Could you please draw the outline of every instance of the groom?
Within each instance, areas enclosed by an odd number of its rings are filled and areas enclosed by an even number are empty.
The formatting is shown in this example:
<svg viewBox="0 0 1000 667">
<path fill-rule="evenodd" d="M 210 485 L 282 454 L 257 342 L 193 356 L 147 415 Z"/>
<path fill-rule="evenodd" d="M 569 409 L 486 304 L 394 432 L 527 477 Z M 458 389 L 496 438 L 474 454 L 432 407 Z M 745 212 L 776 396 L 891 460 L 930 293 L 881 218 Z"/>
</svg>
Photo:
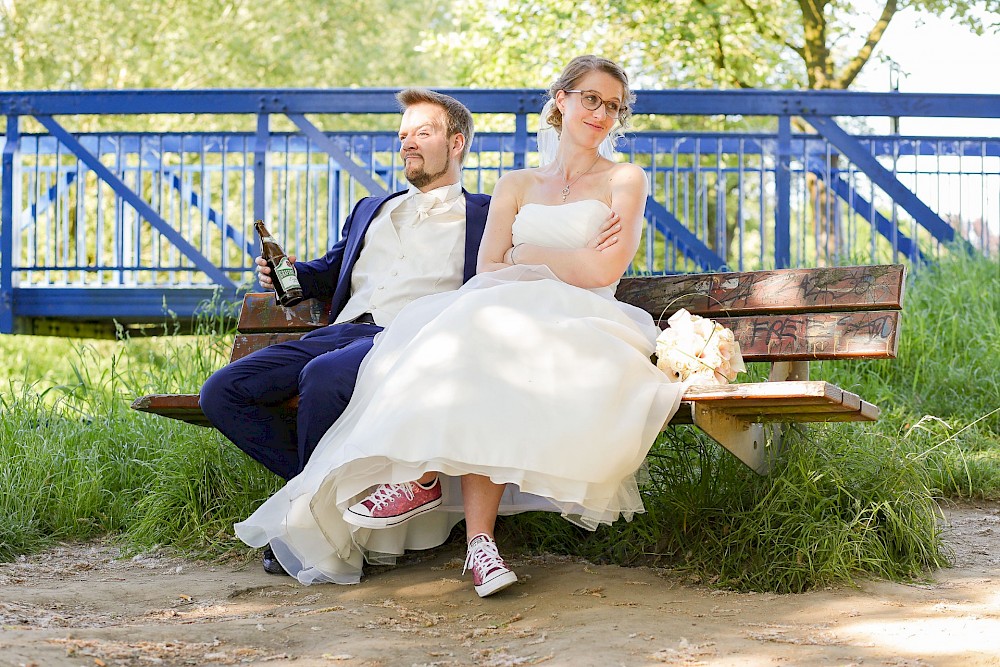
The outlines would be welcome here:
<svg viewBox="0 0 1000 667">
<path fill-rule="evenodd" d="M 488 195 L 467 193 L 461 185 L 462 167 L 474 134 L 472 113 L 454 98 L 424 89 L 407 89 L 396 95 L 403 112 L 399 130 L 404 173 L 411 186 L 407 191 L 360 200 L 343 226 L 343 237 L 322 258 L 293 264 L 306 298 L 331 299 L 330 325 L 310 332 L 299 340 L 271 345 L 226 366 L 208 378 L 200 393 L 200 407 L 213 425 L 240 449 L 286 481 L 300 472 L 325 431 L 343 414 L 353 392 L 361 362 L 372 347 L 374 336 L 391 322 L 404 305 L 423 295 L 456 289 L 476 273 L 477 256 L 489 205 Z M 281 404 L 298 394 L 297 419 L 293 424 L 282 417 Z M 270 272 L 262 258 L 256 258 L 258 279 L 263 288 L 273 289 Z M 270 573 L 284 573 L 268 547 L 264 552 L 264 569 Z"/>
</svg>

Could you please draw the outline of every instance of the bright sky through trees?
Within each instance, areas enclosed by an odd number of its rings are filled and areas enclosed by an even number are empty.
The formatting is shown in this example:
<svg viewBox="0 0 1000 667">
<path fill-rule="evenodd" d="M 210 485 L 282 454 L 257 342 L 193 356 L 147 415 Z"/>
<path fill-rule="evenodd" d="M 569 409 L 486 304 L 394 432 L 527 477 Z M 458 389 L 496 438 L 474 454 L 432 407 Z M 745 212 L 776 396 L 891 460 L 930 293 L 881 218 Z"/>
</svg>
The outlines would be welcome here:
<svg viewBox="0 0 1000 667">
<path fill-rule="evenodd" d="M 907 11 L 895 16 L 879 46 L 878 52 L 861 73 L 853 89 L 879 92 L 890 90 L 890 61 L 880 60 L 878 56 L 889 58 L 900 67 L 899 91 L 916 93 L 971 93 L 1000 94 L 1000 78 L 995 69 L 1000 60 L 1000 34 L 989 31 L 980 36 L 951 20 L 923 13 Z M 963 136 L 1000 136 L 1000 119 L 988 120 L 977 119 L 905 118 L 900 120 L 900 133 L 905 134 L 935 134 Z M 876 132 L 889 132 L 888 120 L 871 120 Z M 991 22 L 981 13 L 986 24 Z"/>
</svg>

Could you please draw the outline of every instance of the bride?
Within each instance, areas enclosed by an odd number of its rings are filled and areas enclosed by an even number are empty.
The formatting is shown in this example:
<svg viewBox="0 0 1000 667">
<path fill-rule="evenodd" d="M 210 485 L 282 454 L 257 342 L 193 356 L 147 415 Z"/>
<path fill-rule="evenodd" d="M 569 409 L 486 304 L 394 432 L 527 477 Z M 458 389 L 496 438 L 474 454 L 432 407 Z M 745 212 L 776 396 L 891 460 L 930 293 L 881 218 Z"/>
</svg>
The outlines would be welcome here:
<svg viewBox="0 0 1000 667">
<path fill-rule="evenodd" d="M 426 549 L 443 543 L 456 523 L 465 517 L 468 546 L 466 566 L 479 596 L 494 594 L 518 580 L 500 556 L 492 534 L 497 515 L 533 510 L 555 511 L 589 530 L 644 510 L 634 476 L 663 424 L 677 409 L 683 387 L 669 382 L 650 360 L 659 330 L 646 312 L 614 300 L 615 287 L 639 248 L 647 181 L 639 166 L 609 160 L 612 132 L 626 127 L 634 99 L 625 71 L 614 62 L 592 55 L 574 58 L 550 89 L 538 137 L 544 165 L 505 174 L 496 184 L 479 256 L 477 276 L 459 290 L 424 297 L 407 306 L 379 337 L 361 369 L 349 408 L 320 442 L 304 470 L 235 529 L 249 546 L 270 545 L 281 565 L 301 582 L 358 583 L 364 561 L 386 563 L 408 549 Z M 613 209 L 621 218 L 617 235 L 597 248 L 587 246 Z"/>
</svg>

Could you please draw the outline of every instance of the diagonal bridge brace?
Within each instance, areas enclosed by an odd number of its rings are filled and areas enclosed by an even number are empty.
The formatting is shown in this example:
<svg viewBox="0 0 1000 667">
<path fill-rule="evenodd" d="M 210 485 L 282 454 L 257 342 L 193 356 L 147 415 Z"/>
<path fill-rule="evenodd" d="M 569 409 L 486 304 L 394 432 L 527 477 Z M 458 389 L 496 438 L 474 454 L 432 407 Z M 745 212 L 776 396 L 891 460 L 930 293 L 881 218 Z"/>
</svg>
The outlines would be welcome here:
<svg viewBox="0 0 1000 667">
<path fill-rule="evenodd" d="M 726 271 L 727 267 L 725 261 L 694 234 L 687 229 L 674 215 L 649 194 L 646 199 L 644 214 L 647 219 L 653 221 L 654 229 L 675 242 L 685 257 L 694 261 L 704 270 L 721 271 Z"/>
<path fill-rule="evenodd" d="M 52 134 L 114 190 L 118 196 L 126 201 L 145 219 L 166 238 L 201 271 L 217 284 L 234 291 L 238 288 L 221 269 L 217 267 L 167 223 L 151 206 L 101 162 L 98 157 L 87 150 L 77 139 L 50 116 L 36 114 L 35 118 Z"/>
<path fill-rule="evenodd" d="M 163 165 L 162 156 L 156 152 L 148 150 L 142 154 L 142 161 L 152 168 L 157 169 L 170 179 L 171 186 L 178 192 L 181 198 L 197 209 L 228 238 L 233 240 L 237 246 L 245 251 L 247 256 L 251 258 L 255 257 L 256 245 L 253 241 L 247 241 L 246 237 L 225 220 L 225 216 L 211 206 L 204 202 L 193 188 L 188 188 L 187 192 L 189 196 L 185 200 L 185 190 L 183 182 L 175 169 Z"/>
<path fill-rule="evenodd" d="M 895 242 L 901 253 L 912 261 L 927 264 L 929 259 L 916 242 L 901 231 L 862 195 L 856 191 L 852 191 L 850 185 L 842 175 L 841 170 L 831 170 L 828 180 L 821 168 L 812 167 L 808 170 L 815 175 L 820 181 L 827 183 L 834 193 L 859 215 L 872 223 L 877 233 L 890 242 Z"/>
<path fill-rule="evenodd" d="M 948 243 L 955 239 L 955 230 L 904 185 L 853 137 L 846 132 L 829 117 L 803 114 L 803 118 L 844 155 L 860 168 L 869 178 L 907 212 L 939 242 Z"/>
<path fill-rule="evenodd" d="M 306 118 L 304 114 L 294 113 L 286 113 L 287 117 L 314 143 L 322 150 L 342 169 L 348 172 L 352 178 L 366 188 L 371 196 L 384 196 L 389 194 L 388 189 L 375 180 L 366 169 L 353 161 L 347 153 L 338 146 L 336 142 L 329 137 Z"/>
</svg>

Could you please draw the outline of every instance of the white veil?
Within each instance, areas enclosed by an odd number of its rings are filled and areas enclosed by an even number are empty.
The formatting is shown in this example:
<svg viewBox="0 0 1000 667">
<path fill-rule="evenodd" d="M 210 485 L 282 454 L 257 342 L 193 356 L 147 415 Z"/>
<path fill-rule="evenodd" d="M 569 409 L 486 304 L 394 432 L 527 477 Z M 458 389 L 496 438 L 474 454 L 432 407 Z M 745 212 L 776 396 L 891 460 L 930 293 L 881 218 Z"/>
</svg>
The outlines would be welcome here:
<svg viewBox="0 0 1000 667">
<path fill-rule="evenodd" d="M 547 119 L 554 105 L 554 99 L 550 98 L 541 109 L 539 127 L 536 138 L 539 160 L 539 166 L 543 166 L 552 162 L 555 158 L 559 142 L 559 134 Z M 614 159 L 617 136 L 612 131 L 599 147 L 599 154 L 610 160 Z"/>
</svg>

